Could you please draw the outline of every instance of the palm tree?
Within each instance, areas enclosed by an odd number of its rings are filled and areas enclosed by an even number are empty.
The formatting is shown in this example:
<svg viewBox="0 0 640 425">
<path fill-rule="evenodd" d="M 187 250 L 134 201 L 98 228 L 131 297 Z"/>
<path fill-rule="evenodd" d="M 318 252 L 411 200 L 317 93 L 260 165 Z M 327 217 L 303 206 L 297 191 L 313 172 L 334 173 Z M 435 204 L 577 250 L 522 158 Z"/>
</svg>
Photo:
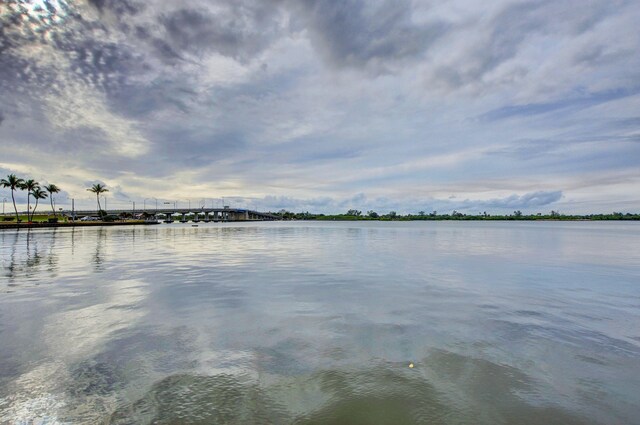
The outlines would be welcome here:
<svg viewBox="0 0 640 425">
<path fill-rule="evenodd" d="M 44 188 L 49 194 L 50 201 L 52 210 L 54 214 L 54 217 L 57 217 L 53 202 L 53 194 L 55 193 L 59 193 L 61 189 L 54 184 L 48 184 L 50 185 L 45 185 Z"/>
<path fill-rule="evenodd" d="M 16 216 L 16 222 L 19 222 L 19 216 L 16 205 L 14 193 L 16 189 L 22 190 L 22 185 L 24 184 L 24 180 L 18 177 L 14 174 L 9 174 L 6 179 L 0 180 L 0 186 L 11 189 L 12 199 L 15 212 Z"/>
<path fill-rule="evenodd" d="M 24 181 L 21 188 L 28 191 L 28 203 L 27 214 L 28 222 L 31 222 L 30 207 L 30 197 L 34 189 L 39 188 L 39 183 L 32 179 L 29 179 Z"/>
<path fill-rule="evenodd" d="M 46 199 L 48 195 L 46 192 L 39 187 L 35 187 L 31 192 L 32 197 L 33 196 L 36 201 L 31 217 L 33 219 L 36 210 L 38 205 L 38 200 L 41 199 Z"/>
<path fill-rule="evenodd" d="M 91 187 L 86 190 L 96 194 L 98 207 L 98 214 L 101 215 L 101 207 L 99 197 L 100 199 L 100 194 L 107 192 L 109 190 L 105 188 L 107 187 L 103 185 L 99 183 L 95 184 Z"/>
</svg>

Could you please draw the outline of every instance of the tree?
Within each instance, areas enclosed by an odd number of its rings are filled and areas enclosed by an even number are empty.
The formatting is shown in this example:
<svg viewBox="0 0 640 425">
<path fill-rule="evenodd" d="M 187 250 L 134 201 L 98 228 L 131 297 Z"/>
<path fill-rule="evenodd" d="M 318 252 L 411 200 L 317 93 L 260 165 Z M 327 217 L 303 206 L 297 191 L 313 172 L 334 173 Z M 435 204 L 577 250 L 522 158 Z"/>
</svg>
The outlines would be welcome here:
<svg viewBox="0 0 640 425">
<path fill-rule="evenodd" d="M 420 211 L 419 210 L 418 215 L 422 217 L 426 215 L 425 212 L 426 211 Z"/>
<path fill-rule="evenodd" d="M 372 210 L 369 210 L 367 213 L 368 217 L 373 218 L 377 218 L 379 217 L 378 213 Z"/>
<path fill-rule="evenodd" d="M 14 174 L 9 174 L 6 179 L 0 180 L 0 185 L 6 188 L 10 188 L 11 191 L 13 204 L 16 216 L 16 222 L 19 222 L 19 216 L 16 205 L 14 193 L 16 189 L 22 190 L 22 185 L 24 184 L 24 180 L 18 177 Z"/>
<path fill-rule="evenodd" d="M 86 190 L 96 194 L 98 209 L 98 214 L 102 216 L 102 211 L 100 203 L 100 199 L 99 199 L 101 194 L 109 191 L 106 187 L 106 186 L 99 183 L 96 184 L 95 184 L 90 188 L 86 189 Z"/>
<path fill-rule="evenodd" d="M 351 209 L 347 211 L 346 215 L 349 216 L 359 216 L 363 213 L 361 211 L 353 209 Z"/>
<path fill-rule="evenodd" d="M 30 207 L 30 198 L 34 189 L 38 188 L 39 190 L 39 183 L 32 179 L 28 179 L 30 180 L 25 180 L 23 184 L 22 185 L 22 189 L 28 191 L 27 199 L 28 199 L 27 217 L 29 222 L 31 222 L 32 218 L 31 214 L 30 213 L 31 208 Z"/>
<path fill-rule="evenodd" d="M 398 214 L 394 211 L 390 211 L 388 214 L 388 217 L 392 219 L 396 217 L 397 215 Z"/>
<path fill-rule="evenodd" d="M 46 199 L 49 195 L 43 190 L 39 187 L 35 187 L 31 192 L 31 194 L 34 198 L 36 201 L 33 211 L 31 215 L 31 219 L 33 219 L 33 217 L 37 208 L 39 199 Z"/>
<path fill-rule="evenodd" d="M 514 216 L 518 218 L 522 217 L 522 212 L 520 210 L 516 210 L 515 212 L 514 210 Z"/>
<path fill-rule="evenodd" d="M 57 217 L 53 202 L 53 194 L 55 193 L 59 193 L 61 189 L 54 184 L 44 185 L 44 189 L 48 192 L 52 210 L 55 218 L 56 217 Z"/>
</svg>

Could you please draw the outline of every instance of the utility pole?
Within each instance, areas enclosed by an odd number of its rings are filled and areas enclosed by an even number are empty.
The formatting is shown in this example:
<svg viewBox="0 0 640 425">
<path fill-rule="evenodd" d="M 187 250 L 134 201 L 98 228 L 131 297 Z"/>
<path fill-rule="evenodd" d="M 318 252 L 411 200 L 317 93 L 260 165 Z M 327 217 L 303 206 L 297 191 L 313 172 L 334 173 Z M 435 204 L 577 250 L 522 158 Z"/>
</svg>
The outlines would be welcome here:
<svg viewBox="0 0 640 425">
<path fill-rule="evenodd" d="M 5 204 L 7 200 L 7 198 L 3 198 L 3 216 L 5 213 Z"/>
<path fill-rule="evenodd" d="M 76 199 L 72 198 L 72 221 L 75 221 L 75 200 Z"/>
</svg>

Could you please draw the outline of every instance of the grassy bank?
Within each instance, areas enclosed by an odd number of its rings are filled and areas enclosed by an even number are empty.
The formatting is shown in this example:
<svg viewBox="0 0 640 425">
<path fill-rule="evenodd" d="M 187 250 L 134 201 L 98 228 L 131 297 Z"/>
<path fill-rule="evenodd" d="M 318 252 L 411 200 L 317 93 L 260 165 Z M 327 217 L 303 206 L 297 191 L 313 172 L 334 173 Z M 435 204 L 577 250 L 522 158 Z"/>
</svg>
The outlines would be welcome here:
<svg viewBox="0 0 640 425">
<path fill-rule="evenodd" d="M 128 220 L 108 222 L 96 221 L 84 221 L 86 222 L 78 221 L 69 221 L 54 223 L 50 223 L 46 221 L 34 222 L 29 223 L 25 222 L 21 223 L 16 223 L 15 220 L 12 222 L 0 222 L 0 230 L 9 229 L 23 229 L 46 228 L 69 227 L 84 227 L 107 226 L 138 225 L 145 225 L 156 224 L 156 223 L 143 220 Z"/>
<path fill-rule="evenodd" d="M 32 217 L 32 222 L 37 223 L 43 222 L 47 222 L 50 218 L 54 218 L 54 216 L 50 214 L 37 214 Z M 5 223 L 11 223 L 16 224 L 16 219 L 15 215 L 4 215 L 0 220 L 0 224 Z M 26 214 L 20 214 L 19 216 L 20 222 L 25 223 L 29 220 Z M 66 217 L 58 216 L 58 222 L 66 222 L 67 218 Z"/>
</svg>

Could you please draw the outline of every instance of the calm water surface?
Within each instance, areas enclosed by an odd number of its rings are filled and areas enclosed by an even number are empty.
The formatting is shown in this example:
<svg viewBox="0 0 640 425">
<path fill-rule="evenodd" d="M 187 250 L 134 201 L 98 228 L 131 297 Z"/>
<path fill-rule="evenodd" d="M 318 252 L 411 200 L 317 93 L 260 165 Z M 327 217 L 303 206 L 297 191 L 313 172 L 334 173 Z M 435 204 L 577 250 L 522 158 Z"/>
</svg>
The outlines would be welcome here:
<svg viewBox="0 0 640 425">
<path fill-rule="evenodd" d="M 131 424 L 640 424 L 640 223 L 481 222 L 359 223 L 267 223 L 183 225 L 0 231 L 0 423 L 17 424 L 99 423 Z"/>
</svg>

